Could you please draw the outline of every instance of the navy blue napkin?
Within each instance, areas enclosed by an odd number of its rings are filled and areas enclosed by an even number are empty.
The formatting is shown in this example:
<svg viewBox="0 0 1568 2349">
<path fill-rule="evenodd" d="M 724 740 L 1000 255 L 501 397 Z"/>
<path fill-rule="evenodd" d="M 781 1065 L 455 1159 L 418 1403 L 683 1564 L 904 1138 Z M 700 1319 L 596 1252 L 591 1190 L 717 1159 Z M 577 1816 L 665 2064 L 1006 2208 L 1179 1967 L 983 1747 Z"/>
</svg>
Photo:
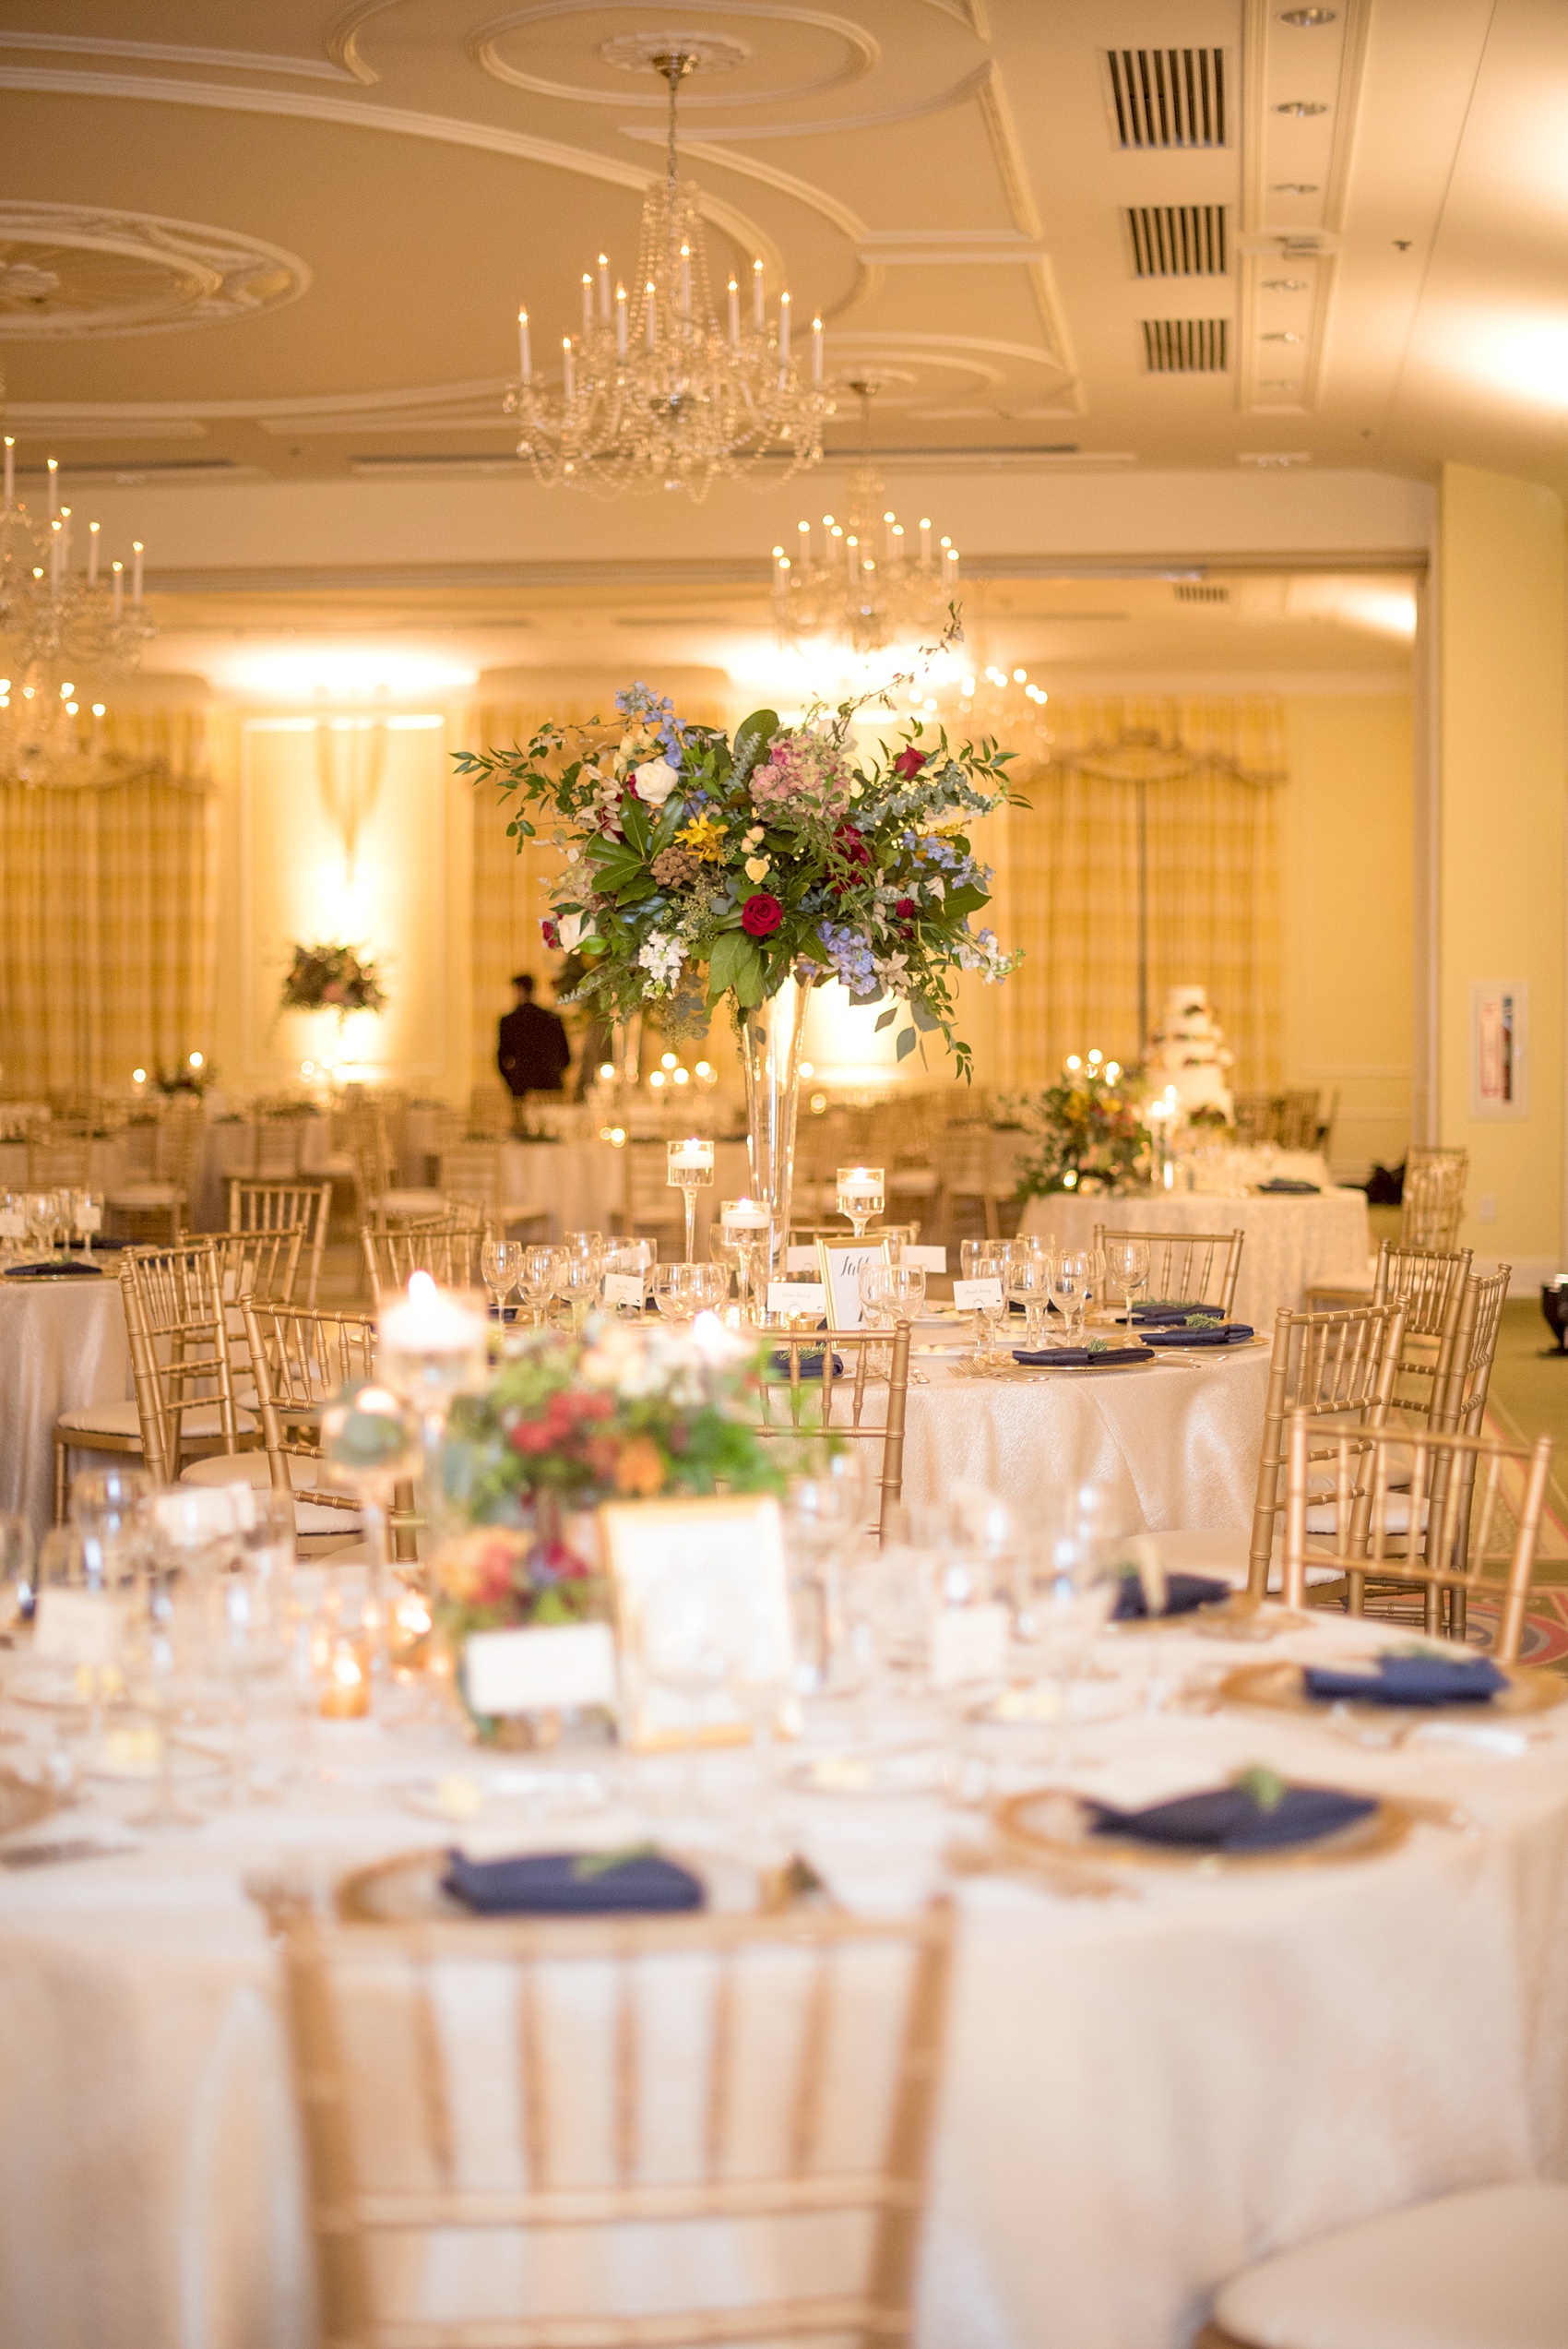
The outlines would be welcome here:
<svg viewBox="0 0 1568 2349">
<path fill-rule="evenodd" d="M 1162 1616 L 1179 1616 L 1230 1597 L 1231 1586 L 1224 1580 L 1174 1571 L 1167 1576 L 1165 1604 L 1160 1612 Z M 1119 1621 L 1144 1619 L 1148 1614 L 1146 1592 L 1139 1576 L 1134 1571 L 1123 1574 L 1111 1619 Z"/>
<path fill-rule="evenodd" d="M 452 1850 L 443 1888 L 480 1914 L 594 1914 L 616 1913 L 665 1913 L 695 1910 L 706 1904 L 702 1882 L 687 1869 L 652 1852 L 631 1854 L 606 1866 L 609 1855 L 576 1853 L 544 1853 L 479 1862 Z"/>
<path fill-rule="evenodd" d="M 1255 1189 L 1261 1194 L 1284 1196 L 1311 1195 L 1321 1195 L 1322 1186 L 1301 1179 L 1276 1177 L 1256 1186 Z"/>
<path fill-rule="evenodd" d="M 70 1277 L 102 1277 L 101 1267 L 75 1258 L 53 1259 L 25 1263 L 7 1268 L 6 1276 L 31 1279 Z"/>
<path fill-rule="evenodd" d="M 1340 1700 L 1359 1698 L 1382 1704 L 1426 1706 L 1484 1701 L 1508 1687 L 1507 1676 L 1485 1656 L 1461 1658 L 1384 1655 L 1378 1659 L 1375 1669 L 1364 1670 L 1308 1666 L 1303 1669 L 1303 1685 L 1309 1696 L 1324 1700 Z"/>
<path fill-rule="evenodd" d="M 1146 1345 L 1180 1347 L 1236 1345 L 1245 1342 L 1254 1335 L 1253 1326 L 1229 1322 L 1211 1329 L 1192 1329 L 1182 1324 L 1146 1329 L 1143 1334 Z"/>
<path fill-rule="evenodd" d="M 1092 1833 L 1123 1836 L 1146 1843 L 1236 1854 L 1270 1849 L 1317 1840 L 1376 1811 L 1376 1800 L 1326 1787 L 1291 1784 L 1272 1808 L 1265 1808 L 1248 1789 L 1239 1786 L 1221 1787 L 1168 1800 L 1131 1812 L 1099 1802 L 1086 1806 L 1096 1815 Z"/>
<path fill-rule="evenodd" d="M 1133 1310 L 1132 1320 L 1134 1327 L 1177 1325 L 1184 1323 L 1189 1314 L 1204 1310 L 1200 1306 L 1181 1305 L 1170 1306 L 1135 1306 Z"/>
<path fill-rule="evenodd" d="M 802 1353 L 798 1361 L 801 1379 L 820 1378 L 823 1373 L 824 1349 L 819 1348 L 812 1353 Z M 786 1383 L 790 1378 L 790 1358 L 787 1349 L 778 1349 L 769 1355 L 769 1369 Z M 832 1376 L 836 1378 L 844 1376 L 845 1361 L 835 1353 L 833 1356 Z"/>
<path fill-rule="evenodd" d="M 1148 1359 L 1146 1348 L 1140 1344 L 1117 1347 L 1104 1347 L 1093 1353 L 1087 1345 L 1079 1347 L 1057 1347 L 1036 1351 L 1013 1349 L 1013 1358 L 1019 1364 L 1028 1366 L 1075 1366 L 1090 1364 Z"/>
</svg>

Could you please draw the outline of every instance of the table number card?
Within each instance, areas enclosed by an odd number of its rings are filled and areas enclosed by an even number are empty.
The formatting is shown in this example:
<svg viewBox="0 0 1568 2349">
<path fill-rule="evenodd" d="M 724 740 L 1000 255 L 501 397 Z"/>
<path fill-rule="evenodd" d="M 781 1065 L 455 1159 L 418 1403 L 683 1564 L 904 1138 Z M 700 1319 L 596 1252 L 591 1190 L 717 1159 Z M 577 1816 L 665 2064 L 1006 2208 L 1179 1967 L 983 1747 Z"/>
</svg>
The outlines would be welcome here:
<svg viewBox="0 0 1568 2349">
<path fill-rule="evenodd" d="M 967 1280 L 956 1279 L 953 1285 L 953 1304 L 960 1311 L 1000 1311 L 1004 1301 L 1001 1280 L 995 1277 L 983 1277 Z"/>
<path fill-rule="evenodd" d="M 858 1282 L 861 1270 L 868 1263 L 887 1263 L 889 1259 L 887 1242 L 869 1239 L 861 1242 L 818 1242 L 818 1252 L 825 1291 L 830 1302 L 829 1322 L 834 1330 L 850 1332 L 862 1327 L 862 1309 Z"/>
<path fill-rule="evenodd" d="M 601 1506 L 598 1516 L 616 1603 L 623 1735 L 630 1746 L 644 1749 L 741 1743 L 752 1735 L 753 1722 L 736 1684 L 772 1690 L 775 1728 L 782 1735 L 798 1735 L 801 1711 L 793 1692 L 794 1653 L 781 1516 L 773 1496 L 731 1496 Z M 734 1670 L 717 1684 L 694 1687 L 682 1671 L 694 1649 L 733 1657 Z"/>
<path fill-rule="evenodd" d="M 618 1696 L 614 1642 L 611 1627 L 600 1622 L 547 1628 L 506 1629 L 469 1634 L 463 1647 L 463 1675 L 466 1697 L 472 1712 L 481 1716 L 497 1716 L 597 1706 L 615 1710 Z"/>
</svg>

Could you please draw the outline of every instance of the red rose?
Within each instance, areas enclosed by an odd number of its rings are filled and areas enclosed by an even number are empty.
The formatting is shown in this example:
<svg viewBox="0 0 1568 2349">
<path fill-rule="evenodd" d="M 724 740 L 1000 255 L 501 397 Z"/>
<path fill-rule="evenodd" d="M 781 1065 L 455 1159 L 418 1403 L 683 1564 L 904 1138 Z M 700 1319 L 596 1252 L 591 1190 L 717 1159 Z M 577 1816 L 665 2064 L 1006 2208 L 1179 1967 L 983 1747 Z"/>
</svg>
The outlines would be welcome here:
<svg viewBox="0 0 1568 2349">
<path fill-rule="evenodd" d="M 902 897 L 896 901 L 895 911 L 897 916 L 906 920 L 913 918 L 917 911 L 915 900 L 909 897 Z"/>
<path fill-rule="evenodd" d="M 560 941 L 556 924 L 553 919 L 546 918 L 541 920 L 540 926 L 543 942 L 548 949 L 553 951 L 559 950 Z"/>
<path fill-rule="evenodd" d="M 767 893 L 756 893 L 748 899 L 742 912 L 742 927 L 748 936 L 759 939 L 771 936 L 781 924 L 783 908 L 777 899 Z"/>
<path fill-rule="evenodd" d="M 910 780 L 919 773 L 926 760 L 927 756 L 909 745 L 893 761 L 895 772 L 903 779 Z"/>
</svg>

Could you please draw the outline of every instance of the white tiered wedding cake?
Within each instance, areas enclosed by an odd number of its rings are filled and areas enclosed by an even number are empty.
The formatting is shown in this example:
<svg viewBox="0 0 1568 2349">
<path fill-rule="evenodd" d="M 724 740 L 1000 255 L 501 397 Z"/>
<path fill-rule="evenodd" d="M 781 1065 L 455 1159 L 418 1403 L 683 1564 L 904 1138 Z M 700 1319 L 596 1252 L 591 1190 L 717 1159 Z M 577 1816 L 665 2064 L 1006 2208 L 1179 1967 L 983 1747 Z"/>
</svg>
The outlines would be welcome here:
<svg viewBox="0 0 1568 2349">
<path fill-rule="evenodd" d="M 1179 985 L 1168 991 L 1161 1017 L 1148 1043 L 1146 1064 L 1151 1091 L 1156 1094 L 1172 1090 L 1184 1115 L 1202 1111 L 1219 1111 L 1227 1124 L 1233 1122 L 1233 1101 L 1226 1076 L 1234 1057 L 1224 1043 L 1222 1031 L 1210 1008 L 1206 990 L 1196 985 Z"/>
</svg>

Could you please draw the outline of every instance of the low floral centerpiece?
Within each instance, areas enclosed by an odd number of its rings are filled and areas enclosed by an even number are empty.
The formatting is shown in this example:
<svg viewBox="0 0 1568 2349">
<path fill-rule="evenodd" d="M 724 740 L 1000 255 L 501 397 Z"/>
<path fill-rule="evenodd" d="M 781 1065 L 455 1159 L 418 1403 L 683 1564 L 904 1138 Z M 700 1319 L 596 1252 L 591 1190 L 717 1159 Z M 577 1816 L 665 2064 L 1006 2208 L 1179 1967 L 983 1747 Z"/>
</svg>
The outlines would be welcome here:
<svg viewBox="0 0 1568 2349">
<path fill-rule="evenodd" d="M 376 962 L 346 944 L 320 943 L 310 945 L 296 943 L 291 946 L 291 960 L 282 984 L 279 1008 L 283 1010 L 336 1011 L 340 1026 L 350 1013 L 360 1011 L 379 1012 L 386 1008 L 386 995 Z"/>
<path fill-rule="evenodd" d="M 1087 1058 L 1071 1055 L 1057 1084 L 1037 1093 L 1015 1096 L 1016 1120 L 1035 1140 L 1018 1158 L 1019 1195 L 1026 1198 L 1074 1192 L 1110 1193 L 1126 1189 L 1146 1179 L 1150 1160 L 1150 1138 L 1141 1106 L 1143 1072 L 1140 1067 L 1126 1068 L 1093 1051 Z"/>
<path fill-rule="evenodd" d="M 456 1656 L 475 1632 L 605 1621 L 611 1611 L 592 1511 L 602 1501 L 782 1490 L 785 1463 L 756 1430 L 764 1360 L 755 1347 L 706 1315 L 687 1328 L 632 1325 L 594 1317 L 580 1336 L 543 1330 L 520 1341 L 482 1393 L 455 1401 L 445 1432 L 442 1497 L 454 1526 L 434 1548 L 428 1585 L 434 1616 Z"/>
<path fill-rule="evenodd" d="M 797 724 L 759 709 L 733 732 L 680 721 L 671 703 L 639 684 L 616 696 L 617 725 L 540 726 L 526 746 L 456 754 L 460 769 L 514 804 L 506 830 L 520 848 L 542 829 L 562 855 L 542 934 L 551 949 L 592 956 L 574 996 L 605 1019 L 624 1019 L 653 1005 L 669 1037 L 702 1031 L 713 1008 L 726 1002 L 734 1015 L 747 1075 L 753 1195 L 771 1206 L 776 1247 L 786 1222 L 804 997 L 814 982 L 838 979 L 858 1005 L 884 1004 L 879 1029 L 907 1016 L 896 1040 L 900 1060 L 927 1034 L 939 1033 L 966 1077 L 971 1050 L 956 1031 L 955 975 L 968 970 L 997 981 L 1014 966 L 989 929 L 970 926 L 989 901 L 990 871 L 972 852 L 969 827 L 1007 799 L 1006 755 L 992 742 L 956 746 L 914 721 L 871 747 L 850 738 L 859 702 L 813 709 Z"/>
</svg>

